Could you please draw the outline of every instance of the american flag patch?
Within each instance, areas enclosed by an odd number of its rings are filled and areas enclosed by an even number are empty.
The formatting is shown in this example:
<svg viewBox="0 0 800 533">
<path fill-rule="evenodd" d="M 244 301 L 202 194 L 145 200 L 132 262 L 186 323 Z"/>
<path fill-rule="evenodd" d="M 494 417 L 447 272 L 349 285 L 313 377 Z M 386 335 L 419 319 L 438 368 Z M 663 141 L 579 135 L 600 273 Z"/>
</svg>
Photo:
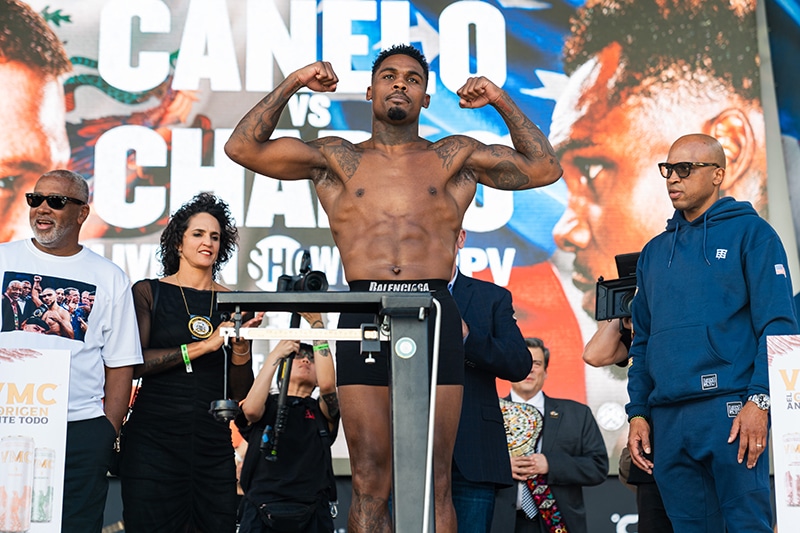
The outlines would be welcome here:
<svg viewBox="0 0 800 533">
<path fill-rule="evenodd" d="M 774 266 L 776 275 L 782 275 L 786 278 L 786 272 L 785 268 L 783 264 L 775 264 Z"/>
</svg>

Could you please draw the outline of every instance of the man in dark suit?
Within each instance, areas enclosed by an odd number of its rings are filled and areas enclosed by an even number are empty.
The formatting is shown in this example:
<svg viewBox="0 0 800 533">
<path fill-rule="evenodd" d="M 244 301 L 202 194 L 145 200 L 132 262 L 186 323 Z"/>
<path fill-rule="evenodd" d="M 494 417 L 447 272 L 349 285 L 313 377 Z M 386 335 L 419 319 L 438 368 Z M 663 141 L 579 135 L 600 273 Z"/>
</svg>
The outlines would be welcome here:
<svg viewBox="0 0 800 533">
<path fill-rule="evenodd" d="M 26 320 L 32 316 L 33 312 L 36 308 L 32 301 L 31 295 L 32 289 L 32 285 L 30 281 L 26 279 L 20 279 L 21 294 L 17 301 L 22 321 Z"/>
<path fill-rule="evenodd" d="M 22 287 L 19 280 L 13 279 L 7 283 L 6 290 L 2 297 L 2 331 L 8 331 L 19 330 L 24 319 L 19 308 L 18 300 L 22 293 Z"/>
<path fill-rule="evenodd" d="M 525 342 L 514 317 L 511 292 L 492 283 L 474 279 L 460 273 L 454 263 L 451 290 L 462 317 L 462 329 L 465 351 L 465 374 L 461 414 L 454 452 L 452 477 L 453 489 L 452 495 L 457 517 L 459 533 L 485 533 L 490 528 L 497 489 L 513 485 L 501 411 L 498 403 L 496 377 L 512 381 L 523 379 L 530 372 L 531 360 Z M 466 233 L 461 229 L 457 244 L 458 248 L 463 248 Z"/>
<path fill-rule="evenodd" d="M 570 533 L 584 533 L 588 532 L 582 487 L 600 484 L 606 479 L 608 472 L 608 460 L 606 448 L 599 429 L 591 411 L 587 406 L 571 400 L 552 398 L 543 394 L 542 388 L 547 375 L 546 371 L 549 361 L 549 351 L 540 338 L 526 338 L 533 366 L 528 377 L 512 385 L 511 395 L 505 399 L 532 405 L 541 412 L 543 420 L 541 436 L 534 452 L 530 455 L 511 458 L 513 478 L 519 482 L 517 487 L 500 490 L 492 531 L 499 533 L 550 533 L 556 530 L 548 524 L 543 512 L 537 512 L 531 518 L 524 510 L 523 495 L 520 491 L 528 491 L 526 480 L 538 475 L 545 475 L 544 480 L 552 493 L 562 521 Z"/>
</svg>

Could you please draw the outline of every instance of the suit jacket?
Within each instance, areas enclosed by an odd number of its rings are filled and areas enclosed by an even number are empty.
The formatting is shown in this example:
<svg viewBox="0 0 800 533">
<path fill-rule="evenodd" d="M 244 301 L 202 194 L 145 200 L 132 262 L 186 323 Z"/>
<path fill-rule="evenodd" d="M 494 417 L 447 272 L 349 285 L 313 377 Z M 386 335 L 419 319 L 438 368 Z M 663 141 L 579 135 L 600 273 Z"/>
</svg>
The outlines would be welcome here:
<svg viewBox="0 0 800 533">
<path fill-rule="evenodd" d="M 32 316 L 33 312 L 36 308 L 36 307 L 31 298 L 29 296 L 25 301 L 24 309 L 21 310 L 21 319 L 20 324 L 26 320 Z"/>
<path fill-rule="evenodd" d="M 545 395 L 545 408 L 541 447 L 541 452 L 547 459 L 549 470 L 547 479 L 569 533 L 586 533 L 588 529 L 582 487 L 597 485 L 606 480 L 608 473 L 608 462 L 607 451 L 599 428 L 588 406 L 571 400 L 551 398 Z M 499 492 L 496 502 L 492 533 L 507 533 L 515 530 L 517 485 Z"/>
<path fill-rule="evenodd" d="M 11 299 L 6 294 L 2 294 L 1 298 L 2 300 L 2 327 L 0 327 L 0 331 L 13 331 L 17 329 L 16 325 L 21 326 L 23 319 L 18 309 L 17 318 L 19 324 L 15 324 L 15 314 L 12 305 Z"/>
<path fill-rule="evenodd" d="M 465 373 L 461 415 L 453 458 L 455 465 L 467 480 L 478 483 L 493 483 L 502 487 L 513 484 L 502 416 L 497 397 L 496 377 L 512 381 L 520 381 L 529 374 L 532 364 L 531 357 L 514 317 L 511 292 L 494 284 L 465 276 L 458 272 L 452 292 L 462 317 L 470 329 L 465 344 Z"/>
</svg>

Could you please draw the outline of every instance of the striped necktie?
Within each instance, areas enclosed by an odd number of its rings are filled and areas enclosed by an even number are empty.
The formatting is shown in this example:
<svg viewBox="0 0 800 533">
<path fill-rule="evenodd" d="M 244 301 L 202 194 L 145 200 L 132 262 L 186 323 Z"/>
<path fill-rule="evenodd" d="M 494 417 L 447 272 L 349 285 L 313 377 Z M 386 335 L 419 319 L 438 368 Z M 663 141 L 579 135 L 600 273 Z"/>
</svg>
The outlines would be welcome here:
<svg viewBox="0 0 800 533">
<path fill-rule="evenodd" d="M 538 513 L 538 509 L 534 501 L 527 483 L 524 483 L 521 492 L 520 506 L 525 513 L 528 518 L 533 519 Z"/>
</svg>

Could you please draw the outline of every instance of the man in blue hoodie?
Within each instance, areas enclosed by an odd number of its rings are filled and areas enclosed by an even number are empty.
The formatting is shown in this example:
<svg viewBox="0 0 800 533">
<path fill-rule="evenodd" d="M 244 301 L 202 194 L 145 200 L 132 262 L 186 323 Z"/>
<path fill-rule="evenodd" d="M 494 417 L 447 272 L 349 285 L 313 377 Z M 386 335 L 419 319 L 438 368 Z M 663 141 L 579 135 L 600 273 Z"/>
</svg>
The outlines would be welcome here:
<svg viewBox="0 0 800 533">
<path fill-rule="evenodd" d="M 642 251 L 637 268 L 638 291 L 633 303 L 634 340 L 630 352 L 633 362 L 628 374 L 630 403 L 626 406 L 630 423 L 628 445 L 634 463 L 654 475 L 675 531 L 687 532 L 772 533 L 768 455 L 763 455 L 768 447 L 769 396 L 766 336 L 798 333 L 786 255 L 778 235 L 749 203 L 718 195 L 726 173 L 726 155 L 717 139 L 697 133 L 681 137 L 670 147 L 667 162 L 658 164 L 675 211 L 665 231 L 650 241 Z M 650 450 L 650 419 L 659 445 L 652 462 L 644 457 Z M 730 171 L 735 173 L 739 161 L 733 159 Z"/>
</svg>

